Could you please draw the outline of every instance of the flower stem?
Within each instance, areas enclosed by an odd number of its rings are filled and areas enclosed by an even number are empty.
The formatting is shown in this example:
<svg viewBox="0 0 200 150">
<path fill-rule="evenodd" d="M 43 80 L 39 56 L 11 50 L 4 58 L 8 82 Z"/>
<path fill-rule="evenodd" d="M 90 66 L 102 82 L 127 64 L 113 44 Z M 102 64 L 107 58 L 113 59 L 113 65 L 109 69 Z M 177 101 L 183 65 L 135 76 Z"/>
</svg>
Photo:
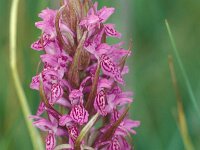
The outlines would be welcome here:
<svg viewBox="0 0 200 150">
<path fill-rule="evenodd" d="M 31 114 L 30 111 L 25 94 L 20 81 L 19 76 L 17 69 L 16 53 L 17 47 L 17 17 L 18 13 L 19 0 L 12 0 L 10 14 L 10 31 L 9 36 L 10 34 L 9 41 L 10 40 L 9 44 L 10 48 L 10 63 L 11 71 L 13 78 L 15 87 L 19 100 L 20 105 L 24 116 L 25 122 L 29 132 L 33 146 L 33 149 L 36 150 L 41 150 L 45 149 L 43 147 L 42 140 L 38 132 L 32 125 L 31 119 L 30 121 L 27 117 Z"/>
</svg>

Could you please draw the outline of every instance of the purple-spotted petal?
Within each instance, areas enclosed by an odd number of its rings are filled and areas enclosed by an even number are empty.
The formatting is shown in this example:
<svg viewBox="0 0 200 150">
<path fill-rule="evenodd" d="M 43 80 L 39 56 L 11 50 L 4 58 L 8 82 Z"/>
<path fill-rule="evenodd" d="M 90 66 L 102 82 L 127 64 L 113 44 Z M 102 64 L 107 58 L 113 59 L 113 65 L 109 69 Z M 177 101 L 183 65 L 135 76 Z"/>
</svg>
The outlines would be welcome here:
<svg viewBox="0 0 200 150">
<path fill-rule="evenodd" d="M 65 68 L 66 68 L 67 64 L 66 65 L 68 57 L 64 55 L 62 55 L 58 57 L 58 63 L 60 67 Z"/>
<path fill-rule="evenodd" d="M 107 55 L 103 54 L 102 56 L 101 54 L 100 60 L 101 66 L 103 73 L 114 78 L 115 80 L 116 81 L 122 84 L 123 84 L 123 80 L 121 74 L 121 73 L 118 67 L 116 67 L 116 66 L 112 61 Z"/>
<path fill-rule="evenodd" d="M 54 150 L 54 149 L 56 145 L 56 141 L 55 134 L 51 133 L 49 133 L 46 138 L 45 143 L 46 141 L 46 150 Z"/>
<path fill-rule="evenodd" d="M 123 150 L 121 149 L 126 150 L 131 150 L 131 146 L 127 143 L 126 139 L 122 136 L 117 136 L 119 135 L 115 136 L 114 136 L 112 140 L 112 144 L 110 145 L 110 149 L 108 150 Z"/>
<path fill-rule="evenodd" d="M 50 41 L 51 36 L 48 34 L 44 33 L 41 38 L 41 39 L 38 40 L 31 45 L 31 48 L 35 50 L 41 51 L 42 49 L 43 51 L 46 46 Z"/>
<path fill-rule="evenodd" d="M 43 50 L 43 45 L 40 39 L 36 41 L 31 45 L 31 47 L 32 49 L 40 51 Z"/>
<path fill-rule="evenodd" d="M 106 109 L 105 111 L 106 107 L 107 99 L 106 98 L 106 94 L 104 90 L 100 90 L 100 93 L 99 91 L 96 97 L 95 96 L 94 107 L 98 113 L 99 113 L 103 116 L 106 116 L 107 114 Z"/>
<path fill-rule="evenodd" d="M 61 98 L 63 94 L 63 90 L 61 86 L 58 84 L 53 84 L 51 88 L 51 98 L 49 102 L 51 106 L 52 105 Z"/>
<path fill-rule="evenodd" d="M 115 29 L 115 25 L 113 24 L 107 24 L 105 25 L 104 26 L 106 35 L 112 37 L 122 38 L 121 37 L 121 33 L 117 32 Z"/>
<path fill-rule="evenodd" d="M 109 150 L 121 150 L 121 148 L 119 140 L 115 137 L 114 137 L 112 141 L 110 147 L 109 145 Z"/>
<path fill-rule="evenodd" d="M 119 68 L 116 68 L 114 72 L 115 72 L 114 75 L 115 73 L 114 77 L 115 81 L 120 82 L 118 83 L 124 84 L 124 80 L 123 79 Z"/>
<path fill-rule="evenodd" d="M 69 126 L 67 127 L 68 131 L 69 134 L 73 142 L 75 142 L 76 138 L 78 137 L 79 133 L 78 127 L 75 125 L 71 125 L 73 126 Z"/>
<path fill-rule="evenodd" d="M 88 117 L 89 115 L 87 111 L 83 106 L 84 105 L 75 105 L 72 107 L 72 111 L 71 109 L 70 115 L 74 122 L 75 122 L 81 125 L 87 122 L 88 121 Z"/>
<path fill-rule="evenodd" d="M 34 42 L 31 46 L 32 49 L 39 51 L 44 50 L 44 49 L 46 46 L 50 41 L 50 36 L 51 35 L 47 34 L 44 33 L 41 38 L 41 39 L 38 40 Z"/>
<path fill-rule="evenodd" d="M 113 77 L 115 74 L 116 67 L 114 63 L 112 61 L 107 55 L 103 54 L 104 55 L 101 55 L 100 59 L 101 67 L 104 73 L 105 74 Z"/>
<path fill-rule="evenodd" d="M 38 108 L 36 115 L 39 116 L 44 112 L 45 108 L 45 106 L 44 102 L 41 101 Z"/>
</svg>

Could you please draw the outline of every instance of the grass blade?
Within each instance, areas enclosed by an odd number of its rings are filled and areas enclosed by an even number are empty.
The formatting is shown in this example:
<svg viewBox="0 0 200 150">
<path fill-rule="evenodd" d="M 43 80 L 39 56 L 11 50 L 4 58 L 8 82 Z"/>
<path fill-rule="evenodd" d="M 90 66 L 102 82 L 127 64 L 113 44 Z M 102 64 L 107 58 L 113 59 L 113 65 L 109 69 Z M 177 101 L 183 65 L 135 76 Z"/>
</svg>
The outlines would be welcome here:
<svg viewBox="0 0 200 150">
<path fill-rule="evenodd" d="M 178 62 L 178 64 L 181 70 L 181 72 L 185 81 L 186 86 L 191 100 L 194 107 L 196 111 L 199 118 L 200 120 L 200 111 L 198 106 L 197 101 L 194 95 L 194 92 L 193 91 L 187 75 L 181 59 L 178 52 L 175 42 L 175 41 L 172 34 L 170 27 L 167 20 L 165 20 L 166 27 L 168 32 L 169 36 L 173 49 L 175 56 Z"/>
<path fill-rule="evenodd" d="M 184 111 L 183 107 L 182 100 L 179 89 L 176 77 L 173 61 L 172 56 L 169 56 L 168 59 L 169 65 L 172 81 L 174 88 L 176 96 L 177 102 L 178 117 L 178 121 L 179 129 L 181 133 L 184 145 L 186 149 L 187 150 L 194 150 L 194 148 L 192 144 L 191 139 L 189 135 L 187 124 Z"/>
<path fill-rule="evenodd" d="M 24 91 L 21 84 L 17 68 L 16 54 L 17 46 L 17 22 L 18 14 L 19 0 L 12 0 L 11 6 L 10 17 L 10 31 L 9 36 L 10 40 L 9 44 L 10 48 L 10 63 L 11 71 L 13 78 L 15 87 L 18 97 L 21 108 L 25 119 L 25 122 L 29 132 L 33 146 L 34 149 L 37 150 L 43 150 L 43 146 L 41 138 L 38 132 L 32 125 L 31 119 L 30 121 L 27 116 L 31 115 L 31 114 Z"/>
</svg>

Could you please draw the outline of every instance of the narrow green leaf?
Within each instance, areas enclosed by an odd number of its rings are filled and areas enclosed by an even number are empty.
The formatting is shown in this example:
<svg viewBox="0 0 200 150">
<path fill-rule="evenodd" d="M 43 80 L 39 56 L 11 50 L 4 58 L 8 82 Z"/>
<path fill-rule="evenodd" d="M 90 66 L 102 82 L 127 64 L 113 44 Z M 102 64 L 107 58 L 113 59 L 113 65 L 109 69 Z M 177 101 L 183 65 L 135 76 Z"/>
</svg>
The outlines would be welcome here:
<svg viewBox="0 0 200 150">
<path fill-rule="evenodd" d="M 172 56 L 169 56 L 168 59 L 169 65 L 172 81 L 176 95 L 177 103 L 178 117 L 178 121 L 179 129 L 181 133 L 184 145 L 186 149 L 187 150 L 194 150 L 193 143 L 192 145 L 191 139 L 189 135 L 188 128 L 186 120 L 184 111 L 183 107 L 182 100 L 178 85 L 175 72 Z"/>
<path fill-rule="evenodd" d="M 189 80 L 184 67 L 181 59 L 179 55 L 179 53 L 176 46 L 175 41 L 172 34 L 170 27 L 167 20 L 165 20 L 166 27 L 168 32 L 169 36 L 173 49 L 175 56 L 178 62 L 178 64 L 181 70 L 181 72 L 185 81 L 186 86 L 190 97 L 190 99 L 196 111 L 199 118 L 200 120 L 200 111 L 198 106 L 197 101 L 194 95 L 194 92 L 193 91 Z"/>
<path fill-rule="evenodd" d="M 96 121 L 99 115 L 98 113 L 91 118 L 91 119 L 84 127 L 81 131 L 75 143 L 75 150 L 80 150 L 81 146 L 80 148 L 81 142 L 85 136 L 94 124 Z"/>
</svg>

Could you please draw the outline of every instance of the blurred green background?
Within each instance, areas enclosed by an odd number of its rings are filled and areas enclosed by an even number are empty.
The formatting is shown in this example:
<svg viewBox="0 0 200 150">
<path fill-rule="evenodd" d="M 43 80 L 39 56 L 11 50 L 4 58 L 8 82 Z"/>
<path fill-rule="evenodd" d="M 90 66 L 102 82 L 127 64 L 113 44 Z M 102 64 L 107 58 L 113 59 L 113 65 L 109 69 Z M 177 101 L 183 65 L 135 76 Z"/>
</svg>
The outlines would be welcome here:
<svg viewBox="0 0 200 150">
<path fill-rule="evenodd" d="M 110 21 L 116 23 L 118 30 L 124 34 L 127 46 L 129 39 L 133 39 L 134 46 L 133 55 L 129 60 L 130 72 L 126 77 L 127 83 L 127 89 L 135 91 L 135 100 L 130 113 L 131 118 L 141 121 L 141 126 L 137 129 L 137 135 L 133 137 L 136 150 L 184 150 L 184 145 L 177 124 L 177 107 L 175 93 L 173 88 L 168 65 L 168 55 L 173 53 L 172 48 L 166 28 L 164 20 L 168 19 L 170 25 L 182 60 L 188 76 L 195 96 L 198 101 L 199 107 L 200 91 L 200 47 L 199 43 L 200 35 L 200 0 L 108 0 L 99 0 L 100 5 L 112 6 L 116 7 L 116 12 L 112 17 Z M 27 150 L 32 149 L 30 140 L 14 87 L 9 66 L 9 30 L 9 15 L 11 0 L 0 0 L 0 149 L 4 150 L 21 149 Z M 34 27 L 34 23 L 40 19 L 37 16 L 42 9 L 48 7 L 54 8 L 57 1 L 43 0 L 21 0 L 18 21 L 18 35 L 17 64 L 23 86 L 25 90 L 32 113 L 35 113 L 39 102 L 39 96 L 37 92 L 29 89 L 29 84 L 33 75 L 35 75 L 40 53 L 30 49 L 30 44 L 39 37 L 40 32 Z M 191 102 L 182 74 L 174 56 L 175 67 L 187 120 L 189 133 L 193 144 L 196 149 L 200 149 L 200 120 Z"/>
</svg>

